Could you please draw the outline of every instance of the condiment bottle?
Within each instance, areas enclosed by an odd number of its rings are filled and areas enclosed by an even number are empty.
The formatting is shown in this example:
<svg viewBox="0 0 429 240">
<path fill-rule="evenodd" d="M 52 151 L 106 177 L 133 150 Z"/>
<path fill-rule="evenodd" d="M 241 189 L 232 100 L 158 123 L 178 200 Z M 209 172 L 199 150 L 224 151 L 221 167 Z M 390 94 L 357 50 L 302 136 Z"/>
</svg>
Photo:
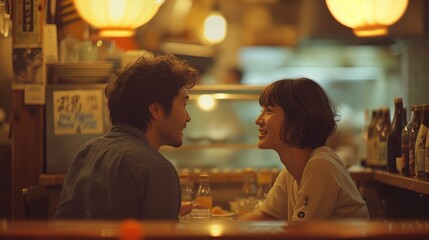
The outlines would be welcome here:
<svg viewBox="0 0 429 240">
<path fill-rule="evenodd" d="M 196 207 L 194 207 L 191 213 L 191 221 L 199 222 L 204 221 L 202 222 L 211 221 L 212 215 L 211 211 L 212 207 L 212 197 L 210 187 L 209 175 L 206 173 L 201 173 L 199 177 L 199 186 L 197 194 L 195 199 Z"/>
</svg>

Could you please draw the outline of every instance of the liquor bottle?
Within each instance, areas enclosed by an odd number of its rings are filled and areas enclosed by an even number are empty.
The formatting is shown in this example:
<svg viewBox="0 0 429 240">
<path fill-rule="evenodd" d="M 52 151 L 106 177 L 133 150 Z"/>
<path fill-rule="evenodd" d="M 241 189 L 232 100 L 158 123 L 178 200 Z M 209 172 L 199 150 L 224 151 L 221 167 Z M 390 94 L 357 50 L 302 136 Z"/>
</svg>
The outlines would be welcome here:
<svg viewBox="0 0 429 240">
<path fill-rule="evenodd" d="M 409 176 L 415 176 L 416 171 L 415 168 L 416 157 L 415 146 L 417 136 L 421 122 L 422 110 L 422 105 L 414 105 L 413 107 L 415 115 L 411 127 L 409 131 Z"/>
<path fill-rule="evenodd" d="M 406 176 L 410 176 L 410 171 L 409 167 L 410 163 L 410 155 L 409 157 L 410 151 L 410 143 L 409 141 L 411 128 L 415 119 L 415 108 L 413 107 L 412 106 L 410 115 L 410 119 L 408 122 L 404 127 L 402 131 L 401 138 L 401 162 L 402 160 L 401 171 L 402 175 Z"/>
<path fill-rule="evenodd" d="M 387 171 L 394 173 L 398 173 L 397 162 L 402 162 L 401 153 L 401 143 L 402 131 L 405 125 L 404 119 L 403 114 L 404 116 L 403 102 L 402 98 L 395 98 L 394 101 L 395 105 L 394 110 L 394 116 L 392 122 L 391 127 L 388 133 L 387 140 Z"/>
<path fill-rule="evenodd" d="M 211 208 L 212 210 L 212 197 L 210 187 L 209 175 L 206 173 L 201 173 L 199 177 L 199 186 L 197 194 L 195 199 L 196 207 L 194 207 L 191 213 L 191 221 L 200 222 L 204 222 L 211 221 L 212 217 Z"/>
<path fill-rule="evenodd" d="M 423 104 L 422 118 L 421 122 L 417 136 L 415 146 L 416 157 L 415 160 L 415 169 L 416 175 L 419 179 L 425 175 L 425 154 L 426 136 L 428 131 L 429 123 L 429 104 Z"/>
<path fill-rule="evenodd" d="M 256 197 L 257 192 L 256 175 L 255 170 L 252 168 L 245 168 L 243 172 L 244 172 L 244 175 L 242 189 L 242 197 L 245 198 L 252 198 Z"/>
<path fill-rule="evenodd" d="M 257 199 L 260 201 L 264 200 L 266 197 L 268 193 L 271 188 L 272 182 L 272 174 L 269 170 L 263 169 L 259 171 L 258 170 L 257 179 L 258 184 Z"/>
<path fill-rule="evenodd" d="M 366 166 L 367 156 L 367 150 L 368 134 L 371 121 L 370 119 L 369 110 L 367 109 L 365 109 L 364 114 L 364 125 L 362 129 L 361 136 L 361 143 L 359 149 L 360 161 L 360 165 L 364 167 Z"/>
<path fill-rule="evenodd" d="M 387 167 L 387 136 L 391 126 L 390 119 L 390 109 L 388 108 L 383 108 L 381 118 L 376 126 L 375 145 L 375 150 L 376 148 L 375 155 L 375 160 L 374 165 L 373 167 L 378 169 L 385 170 Z"/>
<path fill-rule="evenodd" d="M 366 151 L 367 149 L 366 155 L 367 153 L 366 160 L 366 165 L 370 167 L 374 165 L 375 159 L 375 141 L 376 125 L 378 121 L 380 113 L 379 109 L 373 109 L 372 112 L 371 118 L 371 122 L 368 129 L 368 133 L 367 146 Z"/>
</svg>

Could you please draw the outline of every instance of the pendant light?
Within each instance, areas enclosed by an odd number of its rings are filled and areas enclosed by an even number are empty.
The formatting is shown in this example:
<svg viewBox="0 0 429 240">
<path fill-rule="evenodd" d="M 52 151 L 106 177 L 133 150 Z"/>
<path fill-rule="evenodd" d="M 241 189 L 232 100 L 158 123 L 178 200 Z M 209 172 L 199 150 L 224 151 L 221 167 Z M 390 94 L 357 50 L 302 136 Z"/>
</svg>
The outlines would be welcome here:
<svg viewBox="0 0 429 240">
<path fill-rule="evenodd" d="M 208 44 L 216 44 L 222 42 L 226 37 L 227 27 L 227 23 L 222 13 L 220 12 L 219 8 L 219 4 L 220 3 L 216 2 L 213 8 L 213 9 L 206 18 L 204 22 L 203 31 L 203 41 Z"/>
<path fill-rule="evenodd" d="M 347 27 L 352 28 L 355 35 L 359 37 L 365 37 L 386 35 L 388 32 L 388 26 L 389 26 L 397 22 L 403 15 L 408 5 L 408 0 L 325 0 L 329 10 L 336 20 Z"/>
<path fill-rule="evenodd" d="M 100 29 L 100 36 L 111 37 L 124 37 L 134 35 L 134 29 L 146 23 L 153 18 L 164 1 L 162 0 L 83 0 L 74 0 L 75 7 L 82 18 L 94 27 Z"/>
</svg>

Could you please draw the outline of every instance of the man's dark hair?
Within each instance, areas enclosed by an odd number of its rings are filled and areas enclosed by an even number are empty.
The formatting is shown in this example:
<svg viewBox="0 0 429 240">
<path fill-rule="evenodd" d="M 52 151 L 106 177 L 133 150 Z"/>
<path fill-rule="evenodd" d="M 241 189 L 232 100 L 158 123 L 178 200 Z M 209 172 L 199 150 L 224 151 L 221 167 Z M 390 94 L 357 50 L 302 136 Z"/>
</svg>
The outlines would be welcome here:
<svg viewBox="0 0 429 240">
<path fill-rule="evenodd" d="M 167 115 L 171 114 L 172 103 L 175 97 L 179 95 L 179 91 L 182 87 L 189 89 L 194 86 L 198 77 L 198 73 L 196 69 L 191 66 L 185 61 L 179 59 L 171 54 L 168 54 L 156 57 L 152 57 L 142 56 L 133 64 L 125 68 L 118 76 L 117 80 L 108 85 L 105 92 L 108 101 L 108 105 L 110 112 L 110 119 L 113 125 L 121 123 L 129 124 L 139 129 L 144 132 L 146 132 L 151 117 L 149 106 L 153 103 L 157 103 L 162 106 Z"/>
</svg>

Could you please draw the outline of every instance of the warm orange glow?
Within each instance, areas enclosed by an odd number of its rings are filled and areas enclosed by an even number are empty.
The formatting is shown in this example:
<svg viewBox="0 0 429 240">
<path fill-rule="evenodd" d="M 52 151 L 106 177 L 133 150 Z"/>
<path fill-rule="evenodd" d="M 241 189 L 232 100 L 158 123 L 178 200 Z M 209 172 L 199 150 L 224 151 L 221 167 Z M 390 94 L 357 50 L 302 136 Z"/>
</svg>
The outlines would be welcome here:
<svg viewBox="0 0 429 240">
<path fill-rule="evenodd" d="M 146 23 L 154 17 L 163 1 L 159 0 L 90 0 L 92 1 L 84 0 L 74 0 L 75 7 L 82 18 L 94 27 L 99 28 L 101 36 L 124 37 L 134 35 L 134 29 Z"/>
<path fill-rule="evenodd" d="M 204 22 L 204 30 L 203 28 L 204 41 L 209 44 L 216 44 L 221 42 L 225 39 L 227 30 L 227 23 L 225 19 L 221 13 L 217 11 L 213 11 L 207 17 Z"/>
<path fill-rule="evenodd" d="M 388 26 L 389 26 L 397 22 L 403 15 L 408 5 L 408 0 L 325 0 L 329 10 L 336 20 L 342 24 L 352 29 L 357 36 L 362 37 L 386 35 L 388 32 Z"/>
</svg>

